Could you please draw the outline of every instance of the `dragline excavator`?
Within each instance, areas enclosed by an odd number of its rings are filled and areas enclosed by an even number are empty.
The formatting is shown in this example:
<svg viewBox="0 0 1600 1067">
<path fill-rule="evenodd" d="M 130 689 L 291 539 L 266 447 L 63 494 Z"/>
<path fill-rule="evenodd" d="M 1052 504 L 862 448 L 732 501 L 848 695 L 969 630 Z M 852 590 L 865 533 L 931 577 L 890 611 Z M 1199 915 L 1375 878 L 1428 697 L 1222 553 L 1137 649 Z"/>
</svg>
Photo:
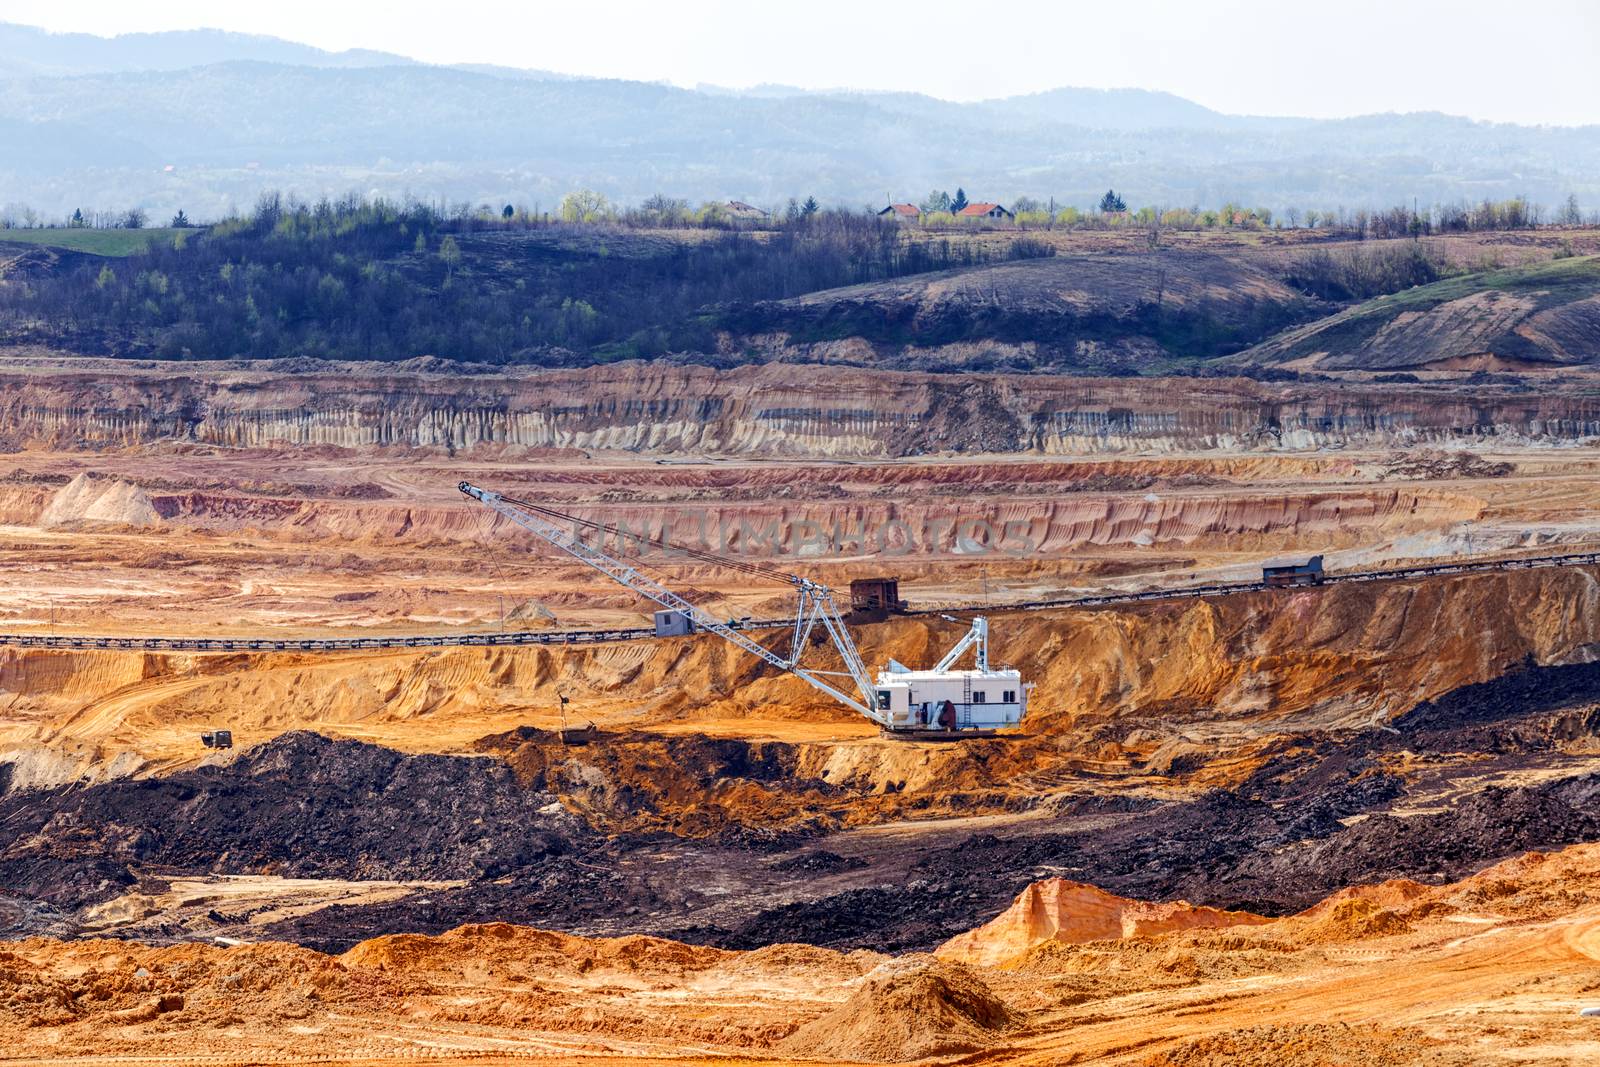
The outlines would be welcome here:
<svg viewBox="0 0 1600 1067">
<path fill-rule="evenodd" d="M 878 724 L 888 735 L 906 737 L 970 737 L 1019 724 L 1025 712 L 1033 683 L 1024 683 L 1016 669 L 990 666 L 987 622 L 983 617 L 974 618 L 970 630 L 929 670 L 913 670 L 891 659 L 874 677 L 870 676 L 827 586 L 754 560 L 734 558 L 645 538 L 462 482 L 459 491 L 623 586 L 692 621 L 696 628 L 707 630 L 773 666 L 794 675 Z M 750 576 L 789 584 L 795 590 L 797 602 L 785 652 L 771 650 L 740 629 L 714 617 L 643 571 L 644 562 L 627 562 L 603 549 L 608 534 L 621 543 L 651 544 L 690 559 L 743 571 Z M 832 642 L 845 670 L 822 670 L 802 662 L 819 624 Z M 968 651 L 974 652 L 974 669 L 959 669 L 955 666 Z"/>
</svg>

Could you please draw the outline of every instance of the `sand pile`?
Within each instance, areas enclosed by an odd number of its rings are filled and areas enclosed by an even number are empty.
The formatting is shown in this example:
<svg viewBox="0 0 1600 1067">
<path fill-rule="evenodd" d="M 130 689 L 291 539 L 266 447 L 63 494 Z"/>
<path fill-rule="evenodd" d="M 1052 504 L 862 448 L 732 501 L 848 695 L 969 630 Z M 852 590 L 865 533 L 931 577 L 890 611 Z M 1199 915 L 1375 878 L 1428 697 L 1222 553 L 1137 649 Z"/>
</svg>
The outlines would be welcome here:
<svg viewBox="0 0 1600 1067">
<path fill-rule="evenodd" d="M 1438 898 L 1443 891 L 1405 878 L 1399 878 L 1372 885 L 1354 886 L 1339 891 L 1284 922 L 1285 935 L 1307 944 L 1327 944 L 1389 936 L 1409 932 L 1412 927 L 1405 915 L 1415 912 L 1429 913 L 1442 908 Z"/>
<path fill-rule="evenodd" d="M 1297 932 L 1306 943 L 1334 943 L 1390 936 L 1409 932 L 1412 926 L 1396 912 L 1382 907 L 1367 899 L 1356 897 L 1340 901 L 1320 913 Z"/>
<path fill-rule="evenodd" d="M 85 472 L 77 476 L 55 493 L 41 514 L 38 524 L 44 527 L 62 526 L 77 522 L 92 522 L 144 527 L 160 525 L 162 520 L 149 496 L 138 486 L 123 480 Z"/>
<path fill-rule="evenodd" d="M 1046 942 L 1077 943 L 1151 936 L 1175 931 L 1265 924 L 1272 920 L 1251 913 L 1198 906 L 1182 901 L 1155 903 L 1126 899 L 1085 884 L 1054 878 L 1030 884 L 1005 912 L 980 928 L 955 936 L 936 951 L 938 958 L 979 966 L 1003 966 L 1014 962 Z"/>
<path fill-rule="evenodd" d="M 33 962 L 13 952 L 3 951 L 0 955 L 0 1021 L 9 1026 L 58 1025 L 72 1020 L 74 991 L 69 984 Z"/>
<path fill-rule="evenodd" d="M 862 984 L 844 1003 L 795 1031 L 777 1047 L 780 1051 L 812 1058 L 881 1062 L 904 1062 L 932 1056 L 975 1051 L 989 1045 L 998 1035 L 1019 1025 L 1019 1020 L 980 978 L 966 967 L 921 956 L 907 956 L 882 964 L 867 975 Z"/>
<path fill-rule="evenodd" d="M 1301 913 L 1305 917 L 1320 916 L 1347 901 L 1359 898 L 1382 908 L 1398 910 L 1405 908 L 1436 893 L 1436 889 L 1410 879 L 1396 878 L 1372 885 L 1355 886 L 1340 890 L 1327 897 L 1322 901 Z"/>
<path fill-rule="evenodd" d="M 504 923 L 466 925 L 439 936 L 389 935 L 361 942 L 339 958 L 347 966 L 405 975 L 407 979 L 459 983 L 483 982 L 516 974 L 592 980 L 605 976 L 608 982 L 624 982 L 630 985 L 669 985 L 738 957 L 738 953 L 651 937 L 587 938 Z"/>
<path fill-rule="evenodd" d="M 1552 853 L 1530 851 L 1510 858 L 1458 881 L 1431 887 L 1406 879 L 1394 879 L 1373 885 L 1351 887 L 1335 893 L 1297 915 L 1280 921 L 1274 932 L 1297 943 L 1312 945 L 1374 939 L 1407 933 L 1434 918 L 1456 914 L 1491 915 L 1500 920 L 1540 920 L 1570 915 L 1574 902 L 1600 899 L 1600 844 L 1580 844 Z"/>
<path fill-rule="evenodd" d="M 1257 1027 L 1198 1038 L 1141 1060 L 1145 1067 L 1356 1067 L 1464 1067 L 1476 1061 L 1413 1028 L 1391 1028 L 1372 1025 L 1306 1024 Z"/>
<path fill-rule="evenodd" d="M 268 943 L 230 948 L 196 944 L 159 948 L 108 940 L 63 943 L 32 938 L 0 951 L 0 1029 L 61 1028 L 94 1044 L 110 1047 L 107 1028 L 150 1024 L 160 1031 L 231 1025 L 249 1020 L 258 1024 L 276 1024 L 321 1013 L 331 1004 L 366 1002 L 395 994 L 383 976 L 350 970 L 323 954 L 294 946 Z M 119 1036 L 137 1044 L 142 1036 L 130 1031 Z"/>
<path fill-rule="evenodd" d="M 1545 919 L 1569 914 L 1575 901 L 1600 900 L 1600 843 L 1573 845 L 1557 852 L 1529 851 L 1496 864 L 1462 880 L 1437 887 L 1431 887 L 1404 906 L 1386 905 L 1410 922 L 1455 913 L 1489 913 L 1507 920 Z M 1305 914 L 1316 914 L 1315 907 Z"/>
<path fill-rule="evenodd" d="M 840 984 L 861 978 L 891 958 L 870 950 L 857 950 L 845 953 L 806 944 L 778 943 L 747 951 L 732 953 L 721 971 L 742 981 L 755 980 L 769 982 L 780 979 L 807 983 Z"/>
</svg>

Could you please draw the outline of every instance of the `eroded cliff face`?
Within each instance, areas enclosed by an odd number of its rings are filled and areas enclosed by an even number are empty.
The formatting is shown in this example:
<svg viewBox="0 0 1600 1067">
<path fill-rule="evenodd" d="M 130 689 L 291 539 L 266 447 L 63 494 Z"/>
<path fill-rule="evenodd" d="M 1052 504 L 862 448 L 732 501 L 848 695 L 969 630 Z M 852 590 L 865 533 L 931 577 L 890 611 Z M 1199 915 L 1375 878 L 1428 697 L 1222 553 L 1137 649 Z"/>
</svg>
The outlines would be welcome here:
<svg viewBox="0 0 1600 1067">
<path fill-rule="evenodd" d="M 911 491 L 906 499 L 724 500 L 712 485 L 698 501 L 694 487 L 679 488 L 681 500 L 562 503 L 567 513 L 684 545 L 761 555 L 770 551 L 823 565 L 838 557 L 874 553 L 892 567 L 923 558 L 985 554 L 1021 573 L 1038 570 L 1049 557 L 1079 548 L 1277 550 L 1345 548 L 1385 536 L 1438 530 L 1483 517 L 1487 502 L 1476 492 L 1425 488 L 1409 485 L 1277 491 L 1270 500 L 1225 488 L 1169 494 L 1094 493 L 1007 495 L 966 491 L 958 484 L 939 494 Z M 506 519 L 450 501 L 296 499 L 211 490 L 147 491 L 121 479 L 81 475 L 66 485 L 0 486 L 0 521 L 48 529 L 157 528 L 217 536 L 247 533 L 295 542 L 428 545 L 458 541 L 477 546 L 505 542 L 531 550 L 541 542 Z M 686 569 L 692 578 L 715 579 L 715 568 Z"/>
<path fill-rule="evenodd" d="M 942 452 L 1077 454 L 1134 450 L 1270 450 L 1448 441 L 1570 441 L 1600 436 L 1600 400 L 1554 389 L 1525 396 L 1502 387 L 1438 387 L 1311 384 L 1275 385 L 1242 380 L 1064 378 L 966 373 L 956 376 L 787 365 L 750 366 L 731 370 L 636 362 L 574 370 L 492 372 L 422 360 L 396 365 L 307 362 L 290 367 L 243 363 L 181 363 L 15 358 L 0 365 L 0 445 L 101 448 L 176 441 L 240 448 L 285 447 L 614 450 L 784 456 L 900 456 Z"/>
</svg>

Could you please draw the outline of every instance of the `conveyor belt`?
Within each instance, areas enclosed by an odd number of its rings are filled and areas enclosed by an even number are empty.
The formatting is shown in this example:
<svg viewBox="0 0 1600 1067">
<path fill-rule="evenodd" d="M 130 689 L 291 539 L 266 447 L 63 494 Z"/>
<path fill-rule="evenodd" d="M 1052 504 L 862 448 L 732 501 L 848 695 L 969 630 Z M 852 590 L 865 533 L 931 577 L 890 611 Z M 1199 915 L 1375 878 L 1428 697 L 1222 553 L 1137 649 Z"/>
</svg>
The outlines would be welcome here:
<svg viewBox="0 0 1600 1067">
<path fill-rule="evenodd" d="M 235 652 L 323 652 L 446 647 L 560 645 L 655 639 L 653 628 L 614 628 L 564 631 L 470 633 L 322 638 L 244 637 L 205 637 L 114 635 L 0 634 L 0 645 L 29 648 L 96 650 Z M 909 611 L 907 615 L 918 616 L 1026 611 L 1078 607 L 1093 607 L 1166 600 L 1194 599 L 1281 588 L 1257 581 L 984 605 Z M 1326 574 L 1318 585 L 1399 580 L 1489 572 L 1600 564 L 1600 553 L 1591 552 L 1505 559 L 1479 560 L 1395 569 Z M 742 624 L 744 629 L 767 630 L 793 626 L 792 620 L 757 620 Z"/>
</svg>

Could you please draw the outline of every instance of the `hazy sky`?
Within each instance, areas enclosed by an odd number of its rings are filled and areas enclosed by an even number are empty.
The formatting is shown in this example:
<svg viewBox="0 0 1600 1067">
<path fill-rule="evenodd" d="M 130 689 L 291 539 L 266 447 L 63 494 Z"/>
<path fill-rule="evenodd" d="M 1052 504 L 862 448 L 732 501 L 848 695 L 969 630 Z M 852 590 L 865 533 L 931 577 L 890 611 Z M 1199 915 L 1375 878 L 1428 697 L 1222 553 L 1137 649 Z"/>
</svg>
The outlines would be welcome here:
<svg viewBox="0 0 1600 1067">
<path fill-rule="evenodd" d="M 1557 124 L 1600 123 L 1600 0 L 1448 0 L 1331 0 L 1275 3 L 1262 0 L 1106 0 L 1092 3 L 1014 1 L 996 6 L 935 0 L 803 0 L 779 4 L 764 0 L 493 0 L 363 3 L 340 0 L 0 0 L 0 20 L 96 34 L 206 27 L 275 35 L 331 49 L 370 47 L 437 62 L 480 62 L 691 85 L 702 82 L 741 87 L 768 81 L 805 86 L 912 90 L 961 101 L 1068 86 L 1161 88 L 1232 113 L 1340 116 L 1381 111 L 1437 110 L 1494 120 Z"/>
</svg>

